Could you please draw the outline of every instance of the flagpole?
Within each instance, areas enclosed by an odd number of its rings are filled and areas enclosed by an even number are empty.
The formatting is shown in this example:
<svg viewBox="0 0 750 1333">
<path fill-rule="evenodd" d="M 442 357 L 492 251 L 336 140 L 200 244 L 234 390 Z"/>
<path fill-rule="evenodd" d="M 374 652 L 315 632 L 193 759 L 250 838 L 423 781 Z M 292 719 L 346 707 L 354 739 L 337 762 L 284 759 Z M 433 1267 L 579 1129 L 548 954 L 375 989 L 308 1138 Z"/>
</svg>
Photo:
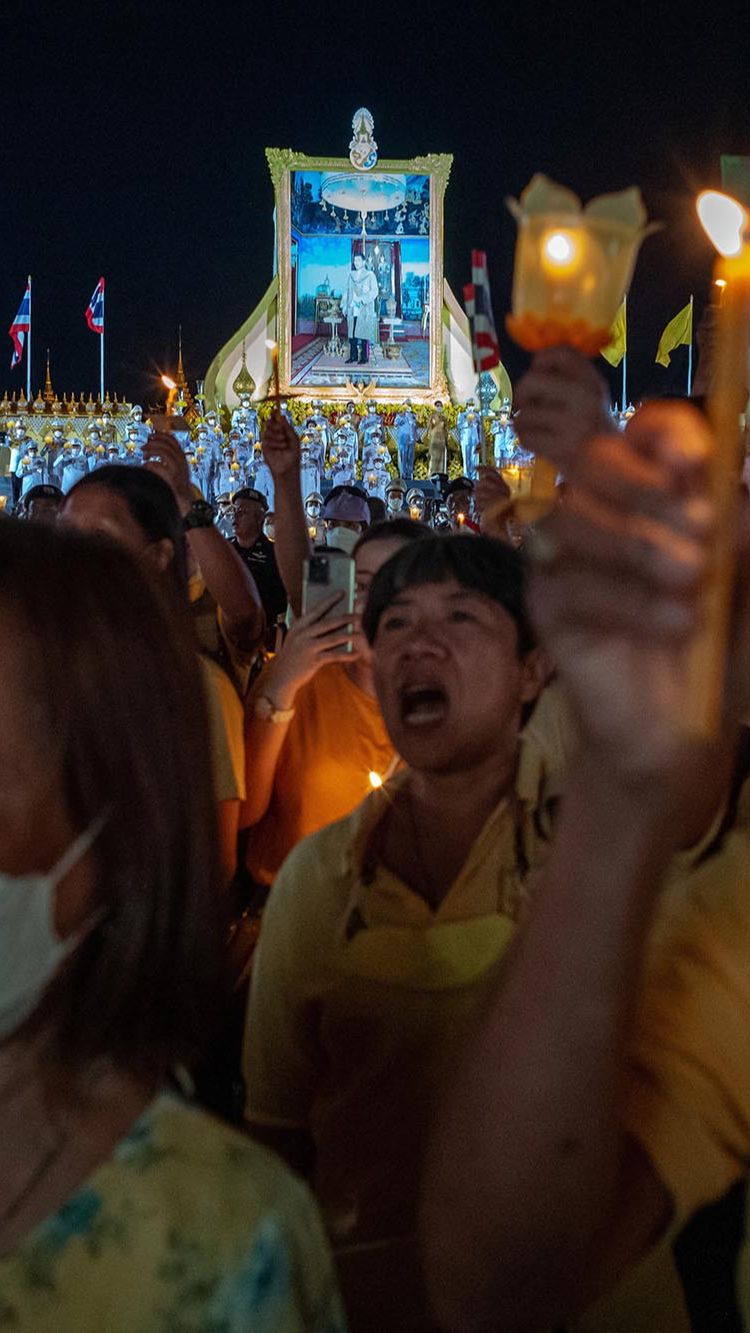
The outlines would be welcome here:
<svg viewBox="0 0 750 1333">
<path fill-rule="evenodd" d="M 102 324 L 100 354 L 100 401 L 103 407 L 105 397 L 104 382 L 104 353 L 105 331 L 105 295 L 104 288 L 102 288 Z"/>
<path fill-rule="evenodd" d="M 690 301 L 691 312 L 690 317 L 690 340 L 688 346 L 688 362 L 687 385 L 687 396 L 690 397 L 692 390 L 692 372 L 693 350 L 693 294 L 691 294 Z"/>
<path fill-rule="evenodd" d="M 29 321 L 27 351 L 27 388 L 26 392 L 27 402 L 31 402 L 31 339 L 32 335 L 31 318 L 31 303 L 32 299 L 31 288 L 31 275 L 28 275 L 29 303 Z"/>
<path fill-rule="evenodd" d="M 623 322 L 625 346 L 622 363 L 622 413 L 624 414 L 627 408 L 627 295 L 623 296 Z"/>
</svg>

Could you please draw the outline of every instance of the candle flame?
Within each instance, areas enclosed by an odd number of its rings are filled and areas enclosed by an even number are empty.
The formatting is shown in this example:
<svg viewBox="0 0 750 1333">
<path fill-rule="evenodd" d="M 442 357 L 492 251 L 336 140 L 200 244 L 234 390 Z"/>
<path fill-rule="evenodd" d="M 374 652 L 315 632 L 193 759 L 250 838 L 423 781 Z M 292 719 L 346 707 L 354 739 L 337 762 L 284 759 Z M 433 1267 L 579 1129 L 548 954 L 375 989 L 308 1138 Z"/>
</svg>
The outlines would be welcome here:
<svg viewBox="0 0 750 1333">
<path fill-rule="evenodd" d="M 377 789 L 383 786 L 383 780 L 380 774 L 374 771 L 370 771 L 368 775 L 370 784 L 373 789 Z"/>
<path fill-rule="evenodd" d="M 272 339 L 265 339 L 265 346 L 269 351 L 273 351 L 277 349 L 277 343 Z"/>
<path fill-rule="evenodd" d="M 169 377 L 165 375 L 161 375 L 161 380 L 162 384 L 169 390 L 173 390 L 177 387 L 175 382 Z"/>
<path fill-rule="evenodd" d="M 710 190 L 700 193 L 696 205 L 699 218 L 704 229 L 712 242 L 721 255 L 727 258 L 739 255 L 742 249 L 744 232 L 750 220 L 744 208 L 734 199 L 722 193 Z"/>
<path fill-rule="evenodd" d="M 557 231 L 548 235 L 544 243 L 544 249 L 545 255 L 550 265 L 557 268 L 564 268 L 570 266 L 576 258 L 577 245 L 575 239 L 567 232 Z"/>
</svg>

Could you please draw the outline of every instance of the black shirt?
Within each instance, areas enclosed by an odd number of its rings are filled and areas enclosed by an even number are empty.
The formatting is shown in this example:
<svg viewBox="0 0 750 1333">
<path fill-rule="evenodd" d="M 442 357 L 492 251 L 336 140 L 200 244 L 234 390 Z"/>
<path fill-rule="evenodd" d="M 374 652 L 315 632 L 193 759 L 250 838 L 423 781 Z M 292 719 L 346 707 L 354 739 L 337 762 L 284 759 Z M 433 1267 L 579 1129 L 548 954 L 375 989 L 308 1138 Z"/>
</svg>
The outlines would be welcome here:
<svg viewBox="0 0 750 1333">
<path fill-rule="evenodd" d="M 269 634 L 268 639 L 272 642 L 274 627 L 278 616 L 286 614 L 287 594 L 277 566 L 273 543 L 262 533 L 252 547 L 242 547 L 234 537 L 231 543 L 247 566 L 256 583 L 267 621 Z"/>
</svg>

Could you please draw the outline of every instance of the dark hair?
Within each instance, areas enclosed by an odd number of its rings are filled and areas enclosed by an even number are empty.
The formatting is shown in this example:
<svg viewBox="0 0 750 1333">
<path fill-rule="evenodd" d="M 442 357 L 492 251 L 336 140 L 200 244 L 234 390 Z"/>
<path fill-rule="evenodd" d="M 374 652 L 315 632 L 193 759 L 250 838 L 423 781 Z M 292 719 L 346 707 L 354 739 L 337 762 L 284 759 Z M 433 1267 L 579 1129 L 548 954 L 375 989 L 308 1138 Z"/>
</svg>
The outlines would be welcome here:
<svg viewBox="0 0 750 1333">
<path fill-rule="evenodd" d="M 150 541 L 170 539 L 174 552 L 171 571 L 179 589 L 186 595 L 187 577 L 185 539 L 182 521 L 174 494 L 166 481 L 147 468 L 118 464 L 107 464 L 84 476 L 72 487 L 66 499 L 83 488 L 101 486 L 121 496 L 125 501 L 132 517 Z"/>
<path fill-rule="evenodd" d="M 221 888 L 205 697 L 187 607 L 180 604 L 166 581 L 158 580 L 117 545 L 72 531 L 8 520 L 0 525 L 0 624 L 21 646 L 30 702 L 29 735 L 61 775 L 63 795 L 72 824 L 82 832 L 102 815 L 105 820 L 93 846 L 103 916 L 68 961 L 32 1022 L 49 1033 L 55 1058 L 72 1070 L 100 1057 L 110 1057 L 122 1067 L 161 1077 L 175 1062 L 191 1060 L 210 1035 L 221 1000 Z"/>
<path fill-rule="evenodd" d="M 431 538 L 433 534 L 429 526 L 419 521 L 403 517 L 397 517 L 390 520 L 385 519 L 372 524 L 359 538 L 354 548 L 354 556 L 363 547 L 375 541 L 385 541 L 393 539 L 410 542 L 419 539 Z"/>
<path fill-rule="evenodd" d="M 378 496 L 369 495 L 367 503 L 370 511 L 371 521 L 371 525 L 379 523 L 385 519 L 387 515 L 387 507 L 384 501 Z"/>
<path fill-rule="evenodd" d="M 457 493 L 471 493 L 474 489 L 474 483 L 467 477 L 462 475 L 453 479 L 447 486 L 445 492 L 445 498 L 449 497 Z"/>
<path fill-rule="evenodd" d="M 370 645 L 374 642 L 381 617 L 394 599 L 405 589 L 455 580 L 462 586 L 487 597 L 501 605 L 515 621 L 518 631 L 519 654 L 523 655 L 533 649 L 535 640 L 525 607 L 525 585 L 526 563 L 524 557 L 507 544 L 486 536 L 431 535 L 430 539 L 407 544 L 382 566 L 373 579 L 363 617 L 363 629 Z"/>
</svg>

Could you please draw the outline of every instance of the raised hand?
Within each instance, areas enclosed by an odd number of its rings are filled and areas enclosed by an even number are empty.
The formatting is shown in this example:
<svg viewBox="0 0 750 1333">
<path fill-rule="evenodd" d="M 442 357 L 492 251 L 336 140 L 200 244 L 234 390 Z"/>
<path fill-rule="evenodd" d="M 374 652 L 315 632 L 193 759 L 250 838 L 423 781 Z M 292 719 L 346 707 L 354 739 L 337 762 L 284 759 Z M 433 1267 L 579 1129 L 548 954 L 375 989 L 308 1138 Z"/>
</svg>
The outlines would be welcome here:
<svg viewBox="0 0 750 1333">
<path fill-rule="evenodd" d="M 164 432 L 156 432 L 150 436 L 143 450 L 144 466 L 165 479 L 173 490 L 181 515 L 184 517 L 190 509 L 193 501 L 189 468 L 186 458 L 178 442 L 172 434 Z"/>
<path fill-rule="evenodd" d="M 569 347 L 563 346 L 538 353 L 534 358 L 531 367 L 516 389 L 514 400 L 514 426 L 524 448 L 551 460 L 567 475 L 583 443 L 594 436 L 617 432 L 609 412 L 610 397 L 607 385 L 589 360 L 581 353 Z"/>
<path fill-rule="evenodd" d="M 277 412 L 273 412 L 267 422 L 262 437 L 263 454 L 276 483 L 298 473 L 300 466 L 300 444 L 298 436 L 288 421 Z"/>
<path fill-rule="evenodd" d="M 296 619 L 265 677 L 266 690 L 278 709 L 291 708 L 297 692 L 322 666 L 336 662 L 351 663 L 357 655 L 348 649 L 352 634 L 352 615 L 331 615 L 344 594 L 337 592 L 332 594 L 312 610 Z"/>
<path fill-rule="evenodd" d="M 685 647 L 699 622 L 701 581 L 705 571 L 712 524 L 706 465 L 712 443 L 708 427 L 698 411 L 682 403 L 653 404 L 641 409 L 625 434 L 591 439 L 583 447 L 564 503 L 540 526 L 531 548 L 538 558 L 531 589 L 532 609 L 544 643 L 553 657 L 577 713 L 584 745 L 600 754 L 614 771 L 634 778 L 668 773 L 682 747 L 680 718 L 684 689 Z"/>
</svg>

